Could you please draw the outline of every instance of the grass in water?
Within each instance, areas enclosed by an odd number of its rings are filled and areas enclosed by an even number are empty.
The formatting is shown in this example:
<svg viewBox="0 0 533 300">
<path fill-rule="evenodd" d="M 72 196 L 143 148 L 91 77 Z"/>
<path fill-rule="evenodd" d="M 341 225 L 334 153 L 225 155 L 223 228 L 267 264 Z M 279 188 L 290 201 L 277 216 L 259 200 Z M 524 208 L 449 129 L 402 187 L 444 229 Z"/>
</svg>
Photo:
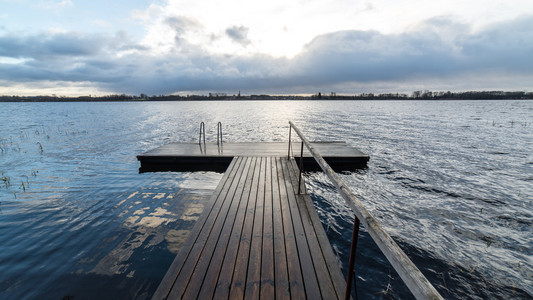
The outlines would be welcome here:
<svg viewBox="0 0 533 300">
<path fill-rule="evenodd" d="M 8 188 L 10 185 L 10 179 L 7 175 L 6 177 L 2 172 L 2 177 L 0 177 L 0 179 L 5 187 L 6 188 Z"/>
<path fill-rule="evenodd" d="M 39 145 L 40 154 L 43 154 L 44 151 L 41 143 L 39 142 L 36 143 Z"/>
</svg>

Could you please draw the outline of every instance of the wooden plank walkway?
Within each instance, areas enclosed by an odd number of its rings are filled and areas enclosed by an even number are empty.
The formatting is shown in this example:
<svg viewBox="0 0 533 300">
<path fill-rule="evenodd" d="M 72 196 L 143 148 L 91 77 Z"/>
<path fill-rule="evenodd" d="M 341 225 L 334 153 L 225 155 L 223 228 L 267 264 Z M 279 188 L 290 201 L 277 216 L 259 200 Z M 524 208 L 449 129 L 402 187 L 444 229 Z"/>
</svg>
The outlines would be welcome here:
<svg viewBox="0 0 533 300">
<path fill-rule="evenodd" d="M 152 299 L 336 299 L 344 297 L 345 281 L 309 195 L 297 195 L 298 174 L 295 162 L 284 157 L 269 156 L 241 157 L 233 158 L 204 213 L 170 267 Z"/>
<path fill-rule="evenodd" d="M 288 142 L 263 142 L 259 143 L 249 142 L 241 143 L 223 143 L 221 147 L 215 143 L 200 144 L 196 143 L 170 143 L 136 156 L 141 163 L 140 172 L 159 171 L 195 171 L 200 170 L 225 171 L 232 159 L 237 156 L 274 157 L 288 156 Z M 314 147 L 324 154 L 324 158 L 335 171 L 348 171 L 366 167 L 369 156 L 343 142 L 312 142 Z M 320 168 L 308 150 L 304 146 L 304 163 L 307 170 L 319 170 Z M 291 156 L 300 157 L 301 143 L 291 143 Z"/>
</svg>

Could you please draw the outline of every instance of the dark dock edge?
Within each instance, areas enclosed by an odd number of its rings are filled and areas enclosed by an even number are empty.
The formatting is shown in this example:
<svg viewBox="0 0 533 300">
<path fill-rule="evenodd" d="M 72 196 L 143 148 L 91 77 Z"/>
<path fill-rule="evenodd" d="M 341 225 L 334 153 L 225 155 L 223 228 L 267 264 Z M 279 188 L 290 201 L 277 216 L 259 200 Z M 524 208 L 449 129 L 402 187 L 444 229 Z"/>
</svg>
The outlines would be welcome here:
<svg viewBox="0 0 533 300">
<path fill-rule="evenodd" d="M 139 173 L 168 171 L 181 172 L 210 171 L 224 173 L 227 169 L 232 161 L 233 157 L 220 156 L 216 157 L 200 157 L 190 156 L 174 157 L 168 156 L 148 157 L 136 156 L 141 163 Z M 360 158 L 356 161 L 351 157 L 337 157 L 333 158 L 325 158 L 326 162 L 337 172 L 350 171 L 354 171 L 366 168 L 369 157 L 364 157 Z M 319 164 L 311 157 L 304 157 L 303 160 L 306 172 L 312 172 L 321 171 Z M 299 164 L 300 158 L 296 157 L 296 163 Z"/>
<path fill-rule="evenodd" d="M 155 157 L 137 156 L 137 158 L 140 162 L 141 165 L 139 169 L 139 173 L 152 172 L 163 172 L 167 171 L 182 172 L 209 171 L 224 173 L 228 168 L 234 157 L 224 156 L 178 156 L 161 156 Z"/>
</svg>

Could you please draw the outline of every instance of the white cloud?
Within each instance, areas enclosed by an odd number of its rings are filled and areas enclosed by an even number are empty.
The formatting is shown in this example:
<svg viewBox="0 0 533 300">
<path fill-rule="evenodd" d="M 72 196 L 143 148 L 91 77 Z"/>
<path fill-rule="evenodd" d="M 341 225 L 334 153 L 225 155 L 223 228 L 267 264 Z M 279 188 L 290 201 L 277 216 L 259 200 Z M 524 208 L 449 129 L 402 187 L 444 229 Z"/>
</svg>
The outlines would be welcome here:
<svg viewBox="0 0 533 300">
<path fill-rule="evenodd" d="M 72 6 L 74 6 L 73 2 L 69 0 L 63 0 L 57 3 L 57 5 L 61 7 Z"/>
<path fill-rule="evenodd" d="M 104 95 L 108 94 L 100 88 L 95 86 L 93 82 L 48 81 L 40 81 L 29 84 L 25 82 L 14 83 L 8 81 L 0 80 L 0 95 L 18 95 L 22 96 L 47 95 L 70 96 Z"/>
<path fill-rule="evenodd" d="M 441 16 L 454 16 L 454 19 L 469 24 L 475 29 L 490 23 L 509 19 L 521 14 L 529 8 L 533 11 L 533 4 L 530 0 L 494 1 L 489 2 L 453 0 L 436 1 L 414 0 L 399 1 L 383 0 L 368 1 L 350 0 L 334 0 L 330 1 L 310 0 L 287 1 L 283 0 L 257 1 L 232 0 L 212 2 L 185 0 L 169 0 L 162 6 L 153 5 L 143 14 L 148 33 L 146 39 L 148 43 L 160 45 L 165 44 L 164 49 L 169 50 L 173 34 L 164 29 L 164 22 L 171 17 L 189 18 L 202 25 L 202 31 L 192 35 L 188 41 L 199 46 L 211 53 L 262 53 L 278 57 L 283 56 L 292 57 L 300 52 L 303 46 L 316 36 L 344 30 L 374 30 L 384 34 L 397 34 L 410 30 L 422 21 Z M 221 39 L 211 39 L 224 35 L 224 30 L 239 26 L 247 28 L 247 46 L 246 51 Z"/>
<path fill-rule="evenodd" d="M 28 59 L 22 58 L 6 57 L 0 56 L 0 64 L 8 64 L 12 65 L 21 64 L 25 63 L 29 61 Z"/>
<path fill-rule="evenodd" d="M 370 2 L 350 0 L 297 0 L 293 1 L 275 0 L 261 2 L 240 0 L 207 3 L 202 1 L 170 0 L 161 5 L 153 4 L 146 9 L 131 11 L 131 17 L 144 29 L 139 32 L 120 31 L 115 34 L 107 33 L 112 23 L 105 19 L 93 19 L 93 23 L 107 29 L 95 34 L 69 30 L 58 25 L 55 31 L 41 31 L 28 35 L 0 32 L 0 80 L 18 89 L 25 85 L 41 86 L 56 82 L 55 91 L 61 86 L 71 92 L 82 87 L 103 92 L 165 94 L 186 90 L 203 91 L 307 93 L 318 89 L 350 93 L 358 91 L 403 91 L 408 88 L 424 85 L 432 89 L 460 89 L 469 83 L 472 89 L 488 87 L 513 89 L 513 85 L 521 89 L 533 76 L 533 32 L 533 16 L 515 17 L 521 11 L 533 5 L 531 1 L 515 0 L 510 2 L 524 6 L 519 9 L 503 1 L 492 1 L 472 10 L 472 2 L 451 0 L 435 2 L 412 0 L 401 1 L 377 0 Z M 496 16 L 491 12 L 497 8 L 502 12 Z M 45 1 L 59 5 L 63 1 Z"/>
<path fill-rule="evenodd" d="M 52 0 L 45 0 L 47 1 L 42 1 L 38 2 L 37 6 L 44 9 L 51 10 L 59 11 L 60 10 L 71 7 L 74 7 L 73 1 L 69 0 L 54 1 Z"/>
<path fill-rule="evenodd" d="M 403 91 L 407 88 L 424 86 L 428 88 L 452 90 L 471 88 L 488 88 L 523 89 L 533 77 L 533 62 L 530 58 L 533 51 L 533 33 L 528 29 L 533 27 L 533 17 L 524 17 L 515 20 L 491 25 L 480 31 L 448 18 L 429 19 L 411 31 L 399 34 L 385 34 L 375 31 L 348 30 L 320 35 L 304 46 L 304 51 L 292 58 L 277 57 L 260 53 L 241 55 L 208 52 L 204 47 L 182 38 L 191 32 L 205 30 L 195 19 L 183 18 L 167 19 L 166 28 L 172 33 L 171 48 L 163 55 L 153 53 L 152 49 L 134 42 L 124 33 L 113 35 L 83 35 L 71 33 L 59 33 L 48 36 L 0 36 L 0 54 L 6 63 L 0 65 L 0 80 L 18 82 L 92 83 L 94 88 L 107 92 L 128 93 L 166 94 L 186 90 L 223 91 L 303 93 L 320 89 L 346 93 L 377 88 L 388 91 Z"/>
</svg>

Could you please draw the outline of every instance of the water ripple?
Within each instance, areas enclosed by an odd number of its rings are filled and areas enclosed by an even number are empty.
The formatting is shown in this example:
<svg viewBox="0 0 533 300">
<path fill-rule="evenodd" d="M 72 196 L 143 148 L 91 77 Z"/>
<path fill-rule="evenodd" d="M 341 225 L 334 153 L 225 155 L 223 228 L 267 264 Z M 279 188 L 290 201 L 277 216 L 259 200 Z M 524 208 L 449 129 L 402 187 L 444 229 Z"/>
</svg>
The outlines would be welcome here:
<svg viewBox="0 0 533 300">
<path fill-rule="evenodd" d="M 65 296 L 90 295 L 97 297 L 88 287 L 99 286 L 107 298 L 149 298 L 194 222 L 209 191 L 214 189 L 221 175 L 214 173 L 139 173 L 135 155 L 172 141 L 197 142 L 199 122 L 206 121 L 207 141 L 216 141 L 216 123 L 222 121 L 225 141 L 287 141 L 288 121 L 293 120 L 311 140 L 342 140 L 372 156 L 367 169 L 339 175 L 446 298 L 465 299 L 503 298 L 529 299 L 533 297 L 532 175 L 533 119 L 533 103 L 529 101 L 333 101 L 252 101 L 230 102 L 90 103 L 3 103 L 0 114 L 0 175 L 0 211 L 0 298 L 61 298 Z M 363 227 L 359 242 L 357 274 L 361 297 L 410 299 L 411 295 Z M 306 174 L 315 206 L 345 272 L 353 215 L 323 173 Z"/>
</svg>

